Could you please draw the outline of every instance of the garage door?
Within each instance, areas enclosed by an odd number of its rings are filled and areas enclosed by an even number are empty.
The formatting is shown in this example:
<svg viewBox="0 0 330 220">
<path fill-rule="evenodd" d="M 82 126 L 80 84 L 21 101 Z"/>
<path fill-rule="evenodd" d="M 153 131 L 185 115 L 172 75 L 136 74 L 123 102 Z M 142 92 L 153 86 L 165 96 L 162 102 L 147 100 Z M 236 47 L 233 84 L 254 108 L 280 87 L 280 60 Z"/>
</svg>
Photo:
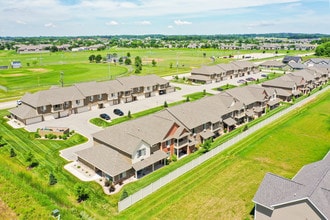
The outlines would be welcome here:
<svg viewBox="0 0 330 220">
<path fill-rule="evenodd" d="M 26 125 L 37 123 L 41 122 L 42 121 L 42 117 L 41 116 L 37 117 L 28 119 L 26 119 Z"/>
</svg>

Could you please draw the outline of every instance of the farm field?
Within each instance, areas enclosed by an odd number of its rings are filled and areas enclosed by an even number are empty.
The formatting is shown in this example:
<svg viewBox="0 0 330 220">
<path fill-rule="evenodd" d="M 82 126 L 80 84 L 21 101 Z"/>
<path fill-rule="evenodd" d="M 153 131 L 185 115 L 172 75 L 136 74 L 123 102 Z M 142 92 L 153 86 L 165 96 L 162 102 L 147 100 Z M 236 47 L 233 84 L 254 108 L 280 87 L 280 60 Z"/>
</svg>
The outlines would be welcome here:
<svg viewBox="0 0 330 220">
<path fill-rule="evenodd" d="M 111 54 L 115 53 L 119 56 L 126 56 L 129 51 L 131 55 L 132 64 L 134 64 L 134 57 L 139 56 L 142 58 L 143 66 L 142 72 L 138 75 L 156 74 L 162 76 L 173 75 L 190 72 L 192 68 L 199 67 L 203 65 L 208 65 L 229 62 L 233 59 L 223 58 L 222 57 L 231 55 L 240 55 L 244 54 L 261 52 L 263 51 L 249 50 L 244 51 L 208 49 L 144 49 L 122 48 L 113 48 L 103 51 L 62 52 L 50 53 L 18 54 L 13 51 L 0 51 L 0 65 L 6 65 L 10 66 L 10 62 L 16 60 L 21 61 L 23 68 L 16 69 L 0 70 L 0 102 L 4 101 L 17 99 L 22 96 L 26 92 L 33 92 L 46 89 L 53 85 L 60 86 L 61 71 L 63 74 L 64 87 L 75 83 L 89 81 L 101 81 L 113 79 L 119 76 L 126 76 L 134 73 L 134 67 L 125 65 L 102 63 L 89 63 L 88 57 L 93 54 L 95 55 L 99 54 L 103 57 L 110 53 Z M 301 53 L 301 51 L 289 51 L 288 55 Z M 208 57 L 215 56 L 216 58 L 214 62 Z M 157 62 L 156 66 L 152 66 L 153 59 Z M 267 53 L 271 53 L 275 55 L 275 51 L 267 51 Z M 287 54 L 285 50 L 277 53 Z"/>
<path fill-rule="evenodd" d="M 291 179 L 303 165 L 322 159 L 329 150 L 330 126 L 330 92 L 328 91 L 315 101 L 258 132 L 195 169 L 141 201 L 121 213 L 118 217 L 137 219 L 220 219 L 252 219 L 253 207 L 252 199 L 266 172 L 271 172 Z"/>
</svg>

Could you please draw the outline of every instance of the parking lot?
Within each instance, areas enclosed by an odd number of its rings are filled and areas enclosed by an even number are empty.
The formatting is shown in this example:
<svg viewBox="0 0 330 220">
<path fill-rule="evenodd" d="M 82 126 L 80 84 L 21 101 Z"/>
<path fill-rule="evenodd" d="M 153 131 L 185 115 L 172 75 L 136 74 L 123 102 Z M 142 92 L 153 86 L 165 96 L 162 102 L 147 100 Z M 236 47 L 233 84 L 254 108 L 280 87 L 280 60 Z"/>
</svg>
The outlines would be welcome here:
<svg viewBox="0 0 330 220">
<path fill-rule="evenodd" d="M 121 109 L 126 116 L 128 112 L 134 113 L 155 107 L 163 105 L 165 101 L 169 104 L 170 103 L 183 100 L 185 95 L 197 92 L 201 92 L 205 89 L 209 93 L 216 94 L 220 92 L 211 89 L 213 89 L 227 84 L 238 85 L 237 81 L 241 79 L 245 79 L 248 77 L 261 78 L 261 73 L 251 75 L 210 84 L 199 85 L 191 85 L 171 83 L 171 85 L 182 89 L 175 92 L 148 98 L 128 103 L 124 103 L 100 109 L 90 111 L 78 114 L 74 114 L 64 118 L 54 119 L 49 120 L 39 123 L 26 126 L 27 131 L 35 132 L 38 128 L 49 127 L 67 127 L 85 136 L 90 140 L 87 143 L 60 151 L 61 156 L 70 161 L 76 160 L 75 152 L 92 146 L 92 134 L 101 130 L 101 128 L 89 123 L 90 119 L 98 117 L 102 113 L 106 113 L 113 119 L 122 116 L 115 115 L 112 111 L 116 108 Z M 169 81 L 172 77 L 166 77 Z"/>
</svg>

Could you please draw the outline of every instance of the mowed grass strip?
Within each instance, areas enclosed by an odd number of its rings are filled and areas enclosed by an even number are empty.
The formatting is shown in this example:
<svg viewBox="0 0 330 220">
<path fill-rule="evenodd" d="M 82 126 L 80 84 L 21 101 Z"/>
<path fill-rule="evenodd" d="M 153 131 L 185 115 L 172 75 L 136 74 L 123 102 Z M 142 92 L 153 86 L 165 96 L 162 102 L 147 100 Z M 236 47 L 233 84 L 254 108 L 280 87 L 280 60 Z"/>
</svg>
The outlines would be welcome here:
<svg viewBox="0 0 330 220">
<path fill-rule="evenodd" d="M 253 208 L 252 198 L 267 171 L 291 179 L 301 167 L 309 163 L 322 159 L 330 149 L 329 143 L 330 131 L 329 127 L 330 117 L 330 92 L 328 91 L 310 104 L 299 109 L 249 137 L 188 173 L 162 188 L 155 193 L 119 214 L 118 218 L 147 219 L 252 219 L 250 213 Z"/>
</svg>

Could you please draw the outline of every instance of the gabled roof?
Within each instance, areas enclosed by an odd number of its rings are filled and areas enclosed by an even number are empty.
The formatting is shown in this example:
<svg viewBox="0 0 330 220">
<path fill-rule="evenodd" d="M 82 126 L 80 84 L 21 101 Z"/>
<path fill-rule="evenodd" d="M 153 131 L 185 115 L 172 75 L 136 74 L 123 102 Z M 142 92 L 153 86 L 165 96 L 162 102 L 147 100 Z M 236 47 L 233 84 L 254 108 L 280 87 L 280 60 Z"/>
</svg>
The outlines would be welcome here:
<svg viewBox="0 0 330 220">
<path fill-rule="evenodd" d="M 287 81 L 291 81 L 295 82 L 297 86 L 300 86 L 305 84 L 305 79 L 301 76 L 297 75 L 294 75 L 290 73 L 288 74 L 287 74 L 283 76 L 280 77 L 281 80 Z"/>
<path fill-rule="evenodd" d="M 255 67 L 257 66 L 253 63 L 248 61 L 243 61 L 244 60 L 240 61 L 234 61 L 231 63 L 241 68 L 250 68 Z"/>
<path fill-rule="evenodd" d="M 34 107 L 37 107 L 49 105 L 61 104 L 67 101 L 80 100 L 81 100 L 85 98 L 83 94 L 74 86 L 69 86 L 71 87 L 65 87 L 55 88 L 47 90 L 37 92 L 33 94 L 29 93 L 27 93 L 22 97 L 21 101 L 30 105 Z"/>
<path fill-rule="evenodd" d="M 264 88 L 260 86 L 252 86 L 248 85 L 250 86 L 238 87 L 224 91 L 224 92 L 239 100 L 246 105 L 248 105 L 257 102 L 262 102 L 266 100 L 268 96 L 266 92 L 265 88 Z"/>
<path fill-rule="evenodd" d="M 234 63 L 229 63 L 227 64 L 218 64 L 217 66 L 221 68 L 222 69 L 227 72 L 227 71 L 238 70 L 242 69 L 242 68 L 238 66 L 233 64 Z"/>
<path fill-rule="evenodd" d="M 83 95 L 87 97 L 87 96 L 91 96 L 95 95 L 104 94 L 106 90 L 106 87 L 105 89 L 104 84 L 95 82 L 96 81 L 94 81 L 90 82 L 78 83 L 74 85 Z"/>
<path fill-rule="evenodd" d="M 216 65 L 212 66 L 203 66 L 199 68 L 196 68 L 192 69 L 191 74 L 195 74 L 210 75 L 216 74 L 220 73 L 225 72 L 223 69 Z"/>
<path fill-rule="evenodd" d="M 33 118 L 38 116 L 36 109 L 34 109 L 31 107 L 23 103 L 24 104 L 20 105 L 17 107 L 9 110 L 9 112 L 13 114 L 22 119 L 26 119 Z"/>
<path fill-rule="evenodd" d="M 102 131 L 93 134 L 94 138 L 101 141 L 106 144 L 111 146 L 128 154 L 131 155 L 133 154 L 137 147 L 141 142 L 145 142 L 151 146 L 160 142 L 166 139 L 166 136 L 175 123 L 181 125 L 172 120 L 171 116 L 166 113 L 162 112 L 163 113 L 157 113 L 136 119 L 123 123 L 109 127 Z"/>
<path fill-rule="evenodd" d="M 288 204 L 298 201 L 307 200 L 326 218 L 330 218 L 330 211 L 329 207 L 330 201 L 330 151 L 324 158 L 324 159 L 314 163 L 304 166 L 292 180 L 287 179 L 270 173 L 267 173 L 253 199 L 255 203 L 259 204 L 272 209 L 279 205 Z"/>
<path fill-rule="evenodd" d="M 260 66 L 265 66 L 278 67 L 280 68 L 285 66 L 287 64 L 284 64 L 278 61 L 274 60 L 268 60 L 260 64 Z"/>
<path fill-rule="evenodd" d="M 95 145 L 92 147 L 76 152 L 75 154 L 84 160 L 101 170 L 112 176 L 114 176 L 118 175 L 123 172 L 129 170 L 132 166 L 130 161 L 124 156 L 117 151 L 112 149 L 109 147 L 99 144 L 101 145 Z"/>
<path fill-rule="evenodd" d="M 326 64 L 330 64 L 330 59 L 320 58 L 312 58 L 308 60 L 305 62 L 307 63 L 321 64 L 320 63 Z"/>
<path fill-rule="evenodd" d="M 306 70 L 299 70 L 301 71 L 296 71 L 291 73 L 292 75 L 297 76 L 303 77 L 306 81 L 314 81 L 315 79 L 315 77 L 310 71 Z"/>
<path fill-rule="evenodd" d="M 262 85 L 263 86 L 277 87 L 282 88 L 292 89 L 296 84 L 294 81 L 290 80 L 291 81 L 283 80 L 282 77 L 278 77 L 280 78 L 277 78 L 263 82 Z"/>
<path fill-rule="evenodd" d="M 293 69 L 303 69 L 307 68 L 307 66 L 301 63 L 297 63 L 293 61 L 291 61 L 288 63 L 288 67 L 289 66 Z"/>
<path fill-rule="evenodd" d="M 225 93 L 220 93 L 220 94 L 208 97 L 206 97 L 194 102 L 189 102 L 179 105 L 168 108 L 167 111 L 171 113 L 175 118 L 188 128 L 192 129 L 209 122 L 216 123 L 214 122 L 220 121 L 222 116 L 243 107 L 242 103 Z"/>
<path fill-rule="evenodd" d="M 287 63 L 291 61 L 297 62 L 295 63 L 301 62 L 302 58 L 298 56 L 286 56 L 284 57 L 282 62 L 285 63 Z"/>
</svg>

